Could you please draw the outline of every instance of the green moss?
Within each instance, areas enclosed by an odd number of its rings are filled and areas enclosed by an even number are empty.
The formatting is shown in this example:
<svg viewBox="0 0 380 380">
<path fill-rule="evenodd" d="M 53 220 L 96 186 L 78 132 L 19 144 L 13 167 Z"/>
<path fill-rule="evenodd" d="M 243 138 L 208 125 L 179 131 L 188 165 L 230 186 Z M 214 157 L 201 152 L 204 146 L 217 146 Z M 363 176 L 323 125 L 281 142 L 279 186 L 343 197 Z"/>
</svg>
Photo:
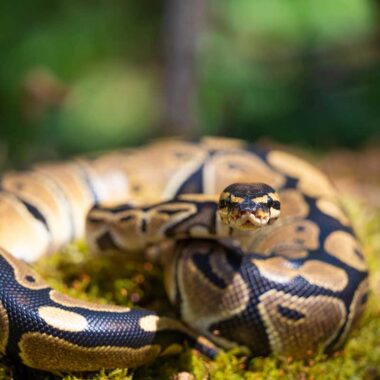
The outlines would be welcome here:
<svg viewBox="0 0 380 380">
<path fill-rule="evenodd" d="M 118 370 L 87 375 L 87 378 L 95 380 L 149 380 L 172 379 L 176 373 L 184 371 L 192 373 L 197 380 L 211 379 L 220 380 L 228 379 L 233 380 L 284 379 L 380 379 L 380 303 L 377 295 L 380 293 L 380 210 L 373 210 L 365 206 L 357 200 L 346 199 L 346 204 L 353 219 L 367 255 L 371 271 L 370 282 L 372 291 L 367 310 L 359 325 L 351 335 L 343 351 L 331 355 L 315 354 L 304 360 L 294 360 L 288 357 L 264 358 L 249 358 L 236 351 L 221 353 L 215 361 L 209 361 L 193 350 L 186 347 L 178 357 L 159 358 L 152 365 L 133 370 Z M 73 296 L 87 300 L 141 307 L 151 308 L 172 316 L 174 311 L 166 299 L 162 284 L 162 275 L 160 269 L 152 264 L 131 262 L 114 254 L 112 257 L 92 259 L 83 244 L 79 243 L 66 248 L 63 252 L 44 259 L 36 264 L 36 268 L 53 287 Z M 81 379 L 83 376 L 68 375 L 64 376 L 53 376 L 22 368 L 25 373 L 37 379 L 63 378 L 67 380 Z M 11 378 L 10 373 L 16 368 L 9 365 L 4 358 L 0 365 L 0 380 L 7 380 Z"/>
</svg>

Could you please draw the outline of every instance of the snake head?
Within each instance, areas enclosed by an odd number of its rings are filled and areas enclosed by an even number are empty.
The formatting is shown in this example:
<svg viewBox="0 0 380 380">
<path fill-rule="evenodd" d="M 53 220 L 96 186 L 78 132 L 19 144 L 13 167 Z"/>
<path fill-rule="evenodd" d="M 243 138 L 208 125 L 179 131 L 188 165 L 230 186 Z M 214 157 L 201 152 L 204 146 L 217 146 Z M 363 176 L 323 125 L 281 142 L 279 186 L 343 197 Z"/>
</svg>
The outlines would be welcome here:
<svg viewBox="0 0 380 380">
<path fill-rule="evenodd" d="M 254 230 L 260 227 L 274 223 L 280 216 L 280 198 L 274 189 L 268 185 L 261 183 L 235 183 L 227 187 L 221 194 L 219 201 L 219 214 L 223 222 L 232 228 L 245 231 Z"/>
</svg>

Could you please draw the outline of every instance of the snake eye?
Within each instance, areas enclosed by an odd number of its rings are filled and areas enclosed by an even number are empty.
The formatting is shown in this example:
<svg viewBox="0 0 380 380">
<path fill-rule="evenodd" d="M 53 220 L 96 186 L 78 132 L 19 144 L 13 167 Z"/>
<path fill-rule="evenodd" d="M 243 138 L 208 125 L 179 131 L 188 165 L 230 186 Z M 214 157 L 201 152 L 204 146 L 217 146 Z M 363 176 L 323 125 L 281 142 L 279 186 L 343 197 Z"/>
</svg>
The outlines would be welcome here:
<svg viewBox="0 0 380 380">
<path fill-rule="evenodd" d="M 267 202 L 267 206 L 270 207 L 272 207 L 274 203 L 273 199 L 269 197 Z"/>
</svg>

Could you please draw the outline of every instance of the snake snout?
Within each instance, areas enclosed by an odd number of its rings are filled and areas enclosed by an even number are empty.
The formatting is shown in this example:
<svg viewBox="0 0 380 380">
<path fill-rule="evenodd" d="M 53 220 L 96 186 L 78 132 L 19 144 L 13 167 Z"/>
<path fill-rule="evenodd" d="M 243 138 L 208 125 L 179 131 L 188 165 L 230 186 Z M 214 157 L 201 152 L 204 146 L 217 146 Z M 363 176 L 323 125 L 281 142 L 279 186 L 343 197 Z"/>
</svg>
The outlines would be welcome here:
<svg viewBox="0 0 380 380">
<path fill-rule="evenodd" d="M 263 206 L 261 207 L 256 208 L 256 210 L 251 214 L 254 216 L 255 220 L 259 220 L 260 222 L 260 224 L 265 224 L 269 221 L 270 217 L 270 213 L 268 208 Z"/>
</svg>

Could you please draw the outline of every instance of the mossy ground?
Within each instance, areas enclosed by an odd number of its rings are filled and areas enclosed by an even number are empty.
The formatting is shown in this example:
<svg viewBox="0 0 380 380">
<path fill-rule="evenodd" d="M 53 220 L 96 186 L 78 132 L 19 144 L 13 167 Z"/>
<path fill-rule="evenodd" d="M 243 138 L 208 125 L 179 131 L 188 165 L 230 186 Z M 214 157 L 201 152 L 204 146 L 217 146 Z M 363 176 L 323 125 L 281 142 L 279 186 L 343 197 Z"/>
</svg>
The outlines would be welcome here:
<svg viewBox="0 0 380 380">
<path fill-rule="evenodd" d="M 344 202 L 352 218 L 369 262 L 371 291 L 367 310 L 360 323 L 350 337 L 343 350 L 330 356 L 312 353 L 306 360 L 298 361 L 288 357 L 250 358 L 240 355 L 238 351 L 225 352 L 214 361 L 208 360 L 189 348 L 185 348 L 179 357 L 161 358 L 151 365 L 134 370 L 119 369 L 114 371 L 83 375 L 52 375 L 30 370 L 22 366 L 9 362 L 5 357 L 0 363 L 0 379 L 8 380 L 12 378 L 29 379 L 61 379 L 72 380 L 86 378 L 95 380 L 123 380 L 127 379 L 140 380 L 173 379 L 177 373 L 185 371 L 193 374 L 195 379 L 235 380 L 246 379 L 333 379 L 380 379 L 380 210 L 359 199 L 347 196 Z M 151 308 L 170 315 L 175 314 L 166 298 L 162 285 L 160 268 L 148 263 L 127 262 L 118 256 L 93 260 L 83 244 L 77 244 L 66 248 L 63 252 L 44 259 L 36 264 L 36 268 L 49 282 L 54 287 L 73 296 L 88 300 Z"/>
</svg>

